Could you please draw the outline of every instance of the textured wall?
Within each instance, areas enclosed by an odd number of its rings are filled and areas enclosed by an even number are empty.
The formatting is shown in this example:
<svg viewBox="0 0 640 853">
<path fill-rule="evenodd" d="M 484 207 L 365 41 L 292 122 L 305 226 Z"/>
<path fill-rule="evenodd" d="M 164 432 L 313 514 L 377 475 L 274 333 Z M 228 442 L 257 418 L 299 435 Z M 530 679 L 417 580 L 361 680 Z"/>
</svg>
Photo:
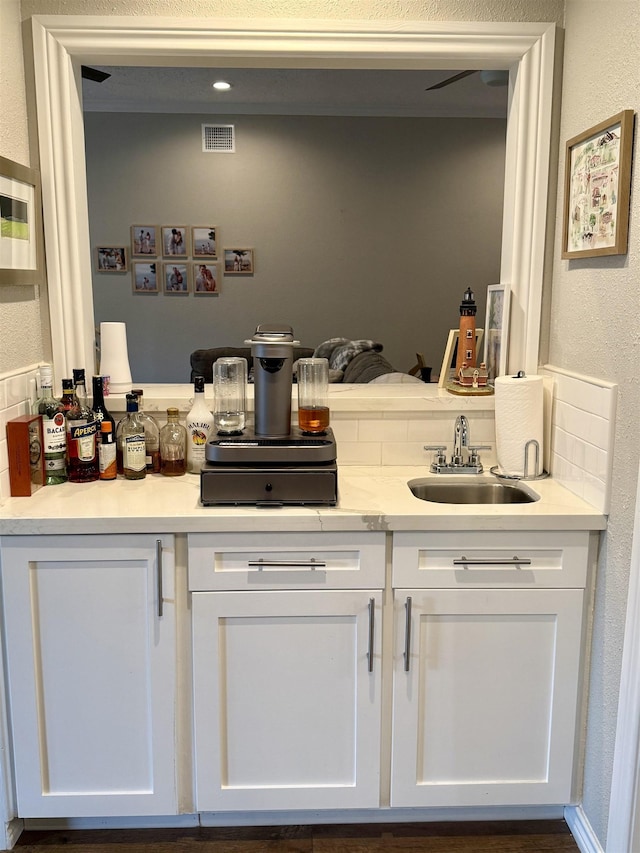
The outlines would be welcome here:
<svg viewBox="0 0 640 853">
<path fill-rule="evenodd" d="M 0 5 L 0 30 L 2 42 L 0 53 L 0 103 L 2 107 L 2 119 L 0 123 L 0 155 L 23 165 L 31 165 L 29 157 L 29 144 L 21 36 L 19 0 L 1 0 Z M 0 374 L 36 362 L 42 358 L 42 333 L 40 319 L 40 303 L 38 287 L 22 286 L 18 287 L 4 286 L 0 288 Z"/>
<path fill-rule="evenodd" d="M 640 440 L 640 404 L 638 363 L 640 355 L 640 298 L 638 288 L 640 276 L 640 181 L 636 132 L 629 254 L 571 262 L 560 260 L 562 217 L 562 189 L 558 193 L 552 293 L 549 361 L 558 366 L 619 383 L 616 441 L 611 512 L 598 567 L 590 693 L 584 809 L 602 843 L 606 835 L 622 647 Z M 566 7 L 566 29 L 561 131 L 560 189 L 564 178 L 564 141 L 624 109 L 637 108 L 640 89 L 640 52 L 637 35 L 640 30 L 640 5 L 637 1 L 600 3 L 582 0 L 568 0 Z"/>
</svg>

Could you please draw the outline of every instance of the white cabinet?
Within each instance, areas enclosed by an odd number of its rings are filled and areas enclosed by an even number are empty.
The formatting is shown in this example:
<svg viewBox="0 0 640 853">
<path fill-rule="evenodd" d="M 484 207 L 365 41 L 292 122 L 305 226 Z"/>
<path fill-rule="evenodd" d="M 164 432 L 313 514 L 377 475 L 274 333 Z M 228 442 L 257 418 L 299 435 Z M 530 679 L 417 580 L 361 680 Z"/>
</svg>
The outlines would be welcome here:
<svg viewBox="0 0 640 853">
<path fill-rule="evenodd" d="M 477 806 L 566 803 L 571 801 L 580 653 L 583 591 L 577 589 L 497 590 L 396 590 L 395 595 L 395 635 L 391 806 Z"/>
<path fill-rule="evenodd" d="M 176 814 L 177 810 L 175 771 L 175 634 L 173 537 L 143 535 L 63 536 L 5 537 L 2 543 L 2 567 L 5 634 L 16 789 L 19 817 Z"/>
<path fill-rule="evenodd" d="M 196 801 L 198 811 L 377 807 L 379 803 L 381 646 L 380 641 L 381 592 L 359 591 L 270 592 L 201 592 L 193 595 L 196 774 Z"/>
<path fill-rule="evenodd" d="M 391 806 L 476 806 L 566 804 L 573 800 L 579 689 L 583 643 L 584 601 L 589 555 L 589 534 L 585 532 L 485 532 L 395 534 L 393 553 L 394 618 Z"/>
<path fill-rule="evenodd" d="M 385 572 L 385 533 L 287 534 L 257 533 L 241 535 L 197 535 L 189 537 L 189 585 L 192 592 L 196 801 L 198 811 L 274 810 L 378 807 L 380 786 L 382 590 Z"/>
</svg>

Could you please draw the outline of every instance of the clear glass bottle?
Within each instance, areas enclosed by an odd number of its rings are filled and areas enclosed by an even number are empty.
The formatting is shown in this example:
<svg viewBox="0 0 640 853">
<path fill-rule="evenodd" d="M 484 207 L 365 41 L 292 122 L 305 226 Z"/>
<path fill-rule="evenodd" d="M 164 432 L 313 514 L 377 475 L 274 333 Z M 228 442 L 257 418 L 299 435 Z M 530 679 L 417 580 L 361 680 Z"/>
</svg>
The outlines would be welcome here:
<svg viewBox="0 0 640 853">
<path fill-rule="evenodd" d="M 187 432 L 184 426 L 179 423 L 179 409 L 171 406 L 167 411 L 168 422 L 160 429 L 160 443 L 161 473 L 166 476 L 179 476 L 185 474 L 186 470 L 185 456 L 186 452 Z"/>
<path fill-rule="evenodd" d="M 123 461 L 123 472 L 125 479 L 134 480 L 143 479 L 146 475 L 146 454 L 144 425 L 139 417 L 137 396 L 131 393 L 126 395 L 127 415 L 121 423 L 121 433 Z"/>
<path fill-rule="evenodd" d="M 33 413 L 41 415 L 42 419 L 45 469 L 45 485 L 55 485 L 67 482 L 66 435 L 65 410 L 61 401 L 53 397 L 53 388 L 52 367 L 47 364 L 40 367 L 40 387 L 41 395 L 33 407 Z"/>
<path fill-rule="evenodd" d="M 100 426 L 100 434 L 101 442 L 99 446 L 99 468 L 100 472 L 99 476 L 100 480 L 115 480 L 117 476 L 115 435 L 113 433 L 111 421 L 104 419 Z"/>
<path fill-rule="evenodd" d="M 138 410 L 140 419 L 145 428 L 146 462 L 146 467 L 147 473 L 160 473 L 159 425 L 153 416 L 143 410 L 143 389 L 132 389 L 132 393 L 138 397 Z"/>
<path fill-rule="evenodd" d="M 196 376 L 194 380 L 194 397 L 193 404 L 186 418 L 187 444 L 187 472 L 198 475 L 205 460 L 206 445 L 214 423 L 214 417 L 206 404 L 204 391 L 205 383 L 204 377 Z"/>
<path fill-rule="evenodd" d="M 91 482 L 99 479 L 98 442 L 98 426 L 92 410 L 88 405 L 86 391 L 84 369 L 73 370 L 75 388 L 71 405 L 65 414 L 66 422 L 68 476 L 69 482 L 80 483 Z"/>
</svg>

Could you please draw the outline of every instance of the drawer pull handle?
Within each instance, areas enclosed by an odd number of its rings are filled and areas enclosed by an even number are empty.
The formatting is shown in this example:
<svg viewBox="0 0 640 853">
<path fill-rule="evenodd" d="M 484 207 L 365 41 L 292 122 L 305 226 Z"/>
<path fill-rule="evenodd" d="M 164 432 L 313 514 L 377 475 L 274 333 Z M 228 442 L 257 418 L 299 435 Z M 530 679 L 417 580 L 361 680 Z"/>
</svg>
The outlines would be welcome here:
<svg viewBox="0 0 640 853">
<path fill-rule="evenodd" d="M 407 596 L 405 604 L 406 617 L 405 626 L 405 637 L 404 660 L 404 671 L 409 673 L 410 665 L 410 655 L 411 633 L 411 618 L 412 598 Z"/>
<path fill-rule="evenodd" d="M 467 558 L 463 555 L 460 559 L 453 559 L 453 566 L 530 566 L 532 562 L 530 558 L 519 558 L 517 555 L 511 558 L 496 558 L 492 559 L 476 558 Z"/>
<path fill-rule="evenodd" d="M 162 564 L 163 554 L 162 540 L 158 539 L 156 542 L 156 561 L 157 583 L 157 588 L 158 606 L 157 611 L 159 619 L 163 617 L 163 568 Z"/>
<path fill-rule="evenodd" d="M 368 608 L 369 620 L 368 654 L 367 652 L 368 662 L 368 672 L 373 673 L 374 651 L 374 637 L 375 603 L 375 599 L 370 597 Z"/>
<path fill-rule="evenodd" d="M 261 558 L 256 561 L 249 561 L 248 566 L 252 568 L 277 567 L 287 567 L 310 568 L 314 569 L 319 568 L 326 568 L 326 562 L 317 561 L 314 557 L 307 561 L 291 560 L 265 560 Z"/>
</svg>

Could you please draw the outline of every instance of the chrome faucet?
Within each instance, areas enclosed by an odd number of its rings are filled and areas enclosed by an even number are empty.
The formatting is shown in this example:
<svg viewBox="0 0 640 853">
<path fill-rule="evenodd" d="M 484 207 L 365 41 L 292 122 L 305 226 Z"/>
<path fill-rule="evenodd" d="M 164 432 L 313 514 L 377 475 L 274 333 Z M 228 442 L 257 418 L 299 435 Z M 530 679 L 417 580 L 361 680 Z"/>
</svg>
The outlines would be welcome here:
<svg viewBox="0 0 640 853">
<path fill-rule="evenodd" d="M 434 451 L 434 457 L 429 469 L 434 473 L 472 473 L 479 474 L 483 472 L 483 466 L 480 460 L 479 450 L 492 449 L 484 445 L 470 446 L 470 429 L 467 417 L 461 414 L 457 416 L 454 427 L 453 451 L 450 462 L 446 462 L 446 446 L 442 445 L 434 446 L 424 446 L 425 450 Z M 465 449 L 468 453 L 465 459 Z"/>
</svg>

